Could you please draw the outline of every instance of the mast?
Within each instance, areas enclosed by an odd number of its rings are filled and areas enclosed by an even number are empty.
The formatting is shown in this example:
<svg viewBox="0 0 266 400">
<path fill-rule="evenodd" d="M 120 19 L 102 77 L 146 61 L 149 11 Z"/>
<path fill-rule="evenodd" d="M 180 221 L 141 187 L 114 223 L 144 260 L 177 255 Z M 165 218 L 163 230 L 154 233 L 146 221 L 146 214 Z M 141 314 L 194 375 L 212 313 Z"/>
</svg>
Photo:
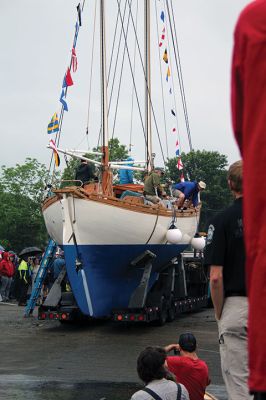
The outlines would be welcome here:
<svg viewBox="0 0 266 400">
<path fill-rule="evenodd" d="M 100 53 L 101 75 L 101 108 L 102 114 L 101 118 L 102 128 L 102 154 L 103 152 L 102 162 L 103 166 L 102 181 L 103 194 L 108 194 L 108 186 L 109 176 L 108 165 L 109 159 L 108 142 L 109 138 L 108 131 L 108 125 L 107 112 L 108 108 L 107 103 L 107 91 L 106 68 L 106 46 L 105 23 L 105 0 L 100 0 Z"/>
<path fill-rule="evenodd" d="M 150 0 L 145 0 L 144 7 L 144 36 L 145 70 L 145 78 L 146 76 L 145 83 L 145 132 L 147 140 L 147 154 L 146 152 L 147 168 L 149 172 L 153 168 L 152 149 L 151 123 L 151 83 L 150 74 L 151 76 L 150 67 Z"/>
</svg>

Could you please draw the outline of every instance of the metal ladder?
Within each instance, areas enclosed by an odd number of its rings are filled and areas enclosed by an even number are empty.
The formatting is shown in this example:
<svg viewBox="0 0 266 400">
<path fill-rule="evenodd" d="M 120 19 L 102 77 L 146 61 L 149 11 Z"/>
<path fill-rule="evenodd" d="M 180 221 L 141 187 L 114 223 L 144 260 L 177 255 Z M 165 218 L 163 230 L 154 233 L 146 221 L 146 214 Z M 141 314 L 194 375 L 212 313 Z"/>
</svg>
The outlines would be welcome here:
<svg viewBox="0 0 266 400">
<path fill-rule="evenodd" d="M 52 265 L 54 256 L 56 251 L 57 245 L 54 241 L 55 240 L 50 239 L 47 246 L 38 271 L 34 284 L 31 295 L 29 299 L 25 308 L 24 317 L 29 317 L 32 313 L 35 307 L 41 291 L 43 283 L 47 273 L 49 267 Z"/>
</svg>

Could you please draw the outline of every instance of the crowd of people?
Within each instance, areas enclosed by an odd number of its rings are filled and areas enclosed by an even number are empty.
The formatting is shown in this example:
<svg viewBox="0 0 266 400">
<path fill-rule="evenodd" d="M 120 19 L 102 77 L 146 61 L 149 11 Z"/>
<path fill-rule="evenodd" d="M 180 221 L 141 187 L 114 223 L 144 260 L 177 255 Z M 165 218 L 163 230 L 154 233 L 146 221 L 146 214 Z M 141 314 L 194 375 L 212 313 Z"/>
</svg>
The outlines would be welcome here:
<svg viewBox="0 0 266 400">
<path fill-rule="evenodd" d="M 21 256 L 20 258 L 12 251 L 2 251 L 0 254 L 0 302 L 17 302 L 19 306 L 26 306 L 27 301 L 32 291 L 41 262 L 41 255 L 31 256 L 26 254 Z M 46 297 L 54 281 L 56 280 L 65 264 L 63 251 L 58 248 L 52 265 L 46 275 L 43 286 L 41 295 L 44 299 Z"/>
</svg>

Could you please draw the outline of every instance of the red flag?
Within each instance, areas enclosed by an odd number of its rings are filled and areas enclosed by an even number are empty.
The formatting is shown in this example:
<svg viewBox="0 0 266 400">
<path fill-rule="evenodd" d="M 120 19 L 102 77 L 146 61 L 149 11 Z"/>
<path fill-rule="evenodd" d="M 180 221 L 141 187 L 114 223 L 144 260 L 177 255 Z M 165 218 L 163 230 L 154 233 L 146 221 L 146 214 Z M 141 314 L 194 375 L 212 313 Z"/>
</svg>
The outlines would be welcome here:
<svg viewBox="0 0 266 400">
<path fill-rule="evenodd" d="M 72 51 L 72 62 L 71 62 L 73 74 L 74 73 L 77 71 L 77 58 L 75 49 L 73 46 Z"/>
<path fill-rule="evenodd" d="M 71 76 L 70 69 L 68 68 L 66 73 L 65 80 L 66 86 L 71 86 L 73 85 L 73 81 Z"/>
<path fill-rule="evenodd" d="M 181 159 L 181 157 L 178 158 L 177 166 L 178 170 L 182 170 L 183 169 L 183 165 Z"/>
</svg>

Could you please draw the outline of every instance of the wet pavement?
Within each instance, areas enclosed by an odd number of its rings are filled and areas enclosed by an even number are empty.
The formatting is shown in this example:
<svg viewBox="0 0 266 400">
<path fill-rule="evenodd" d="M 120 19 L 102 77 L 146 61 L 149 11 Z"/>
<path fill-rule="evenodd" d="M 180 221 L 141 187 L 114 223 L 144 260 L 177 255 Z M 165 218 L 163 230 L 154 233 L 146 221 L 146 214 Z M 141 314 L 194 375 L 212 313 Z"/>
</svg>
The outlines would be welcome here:
<svg viewBox="0 0 266 400">
<path fill-rule="evenodd" d="M 143 325 L 118 325 L 109 321 L 96 321 L 84 326 L 62 325 L 56 321 L 45 322 L 39 321 L 34 318 L 23 318 L 23 308 L 17 306 L 0 304 L 0 399 L 39 400 L 70 400 L 74 399 L 87 400 L 125 400 L 130 398 L 131 394 L 140 388 L 140 384 L 136 371 L 136 359 L 140 351 L 148 345 L 165 345 L 176 341 L 180 333 L 190 331 L 194 333 L 198 341 L 198 355 L 208 363 L 212 384 L 207 390 L 216 395 L 218 399 L 223 400 L 227 398 L 221 374 L 216 322 L 213 316 L 213 310 L 206 310 L 193 314 L 183 315 L 173 322 L 162 327 Z"/>
</svg>

